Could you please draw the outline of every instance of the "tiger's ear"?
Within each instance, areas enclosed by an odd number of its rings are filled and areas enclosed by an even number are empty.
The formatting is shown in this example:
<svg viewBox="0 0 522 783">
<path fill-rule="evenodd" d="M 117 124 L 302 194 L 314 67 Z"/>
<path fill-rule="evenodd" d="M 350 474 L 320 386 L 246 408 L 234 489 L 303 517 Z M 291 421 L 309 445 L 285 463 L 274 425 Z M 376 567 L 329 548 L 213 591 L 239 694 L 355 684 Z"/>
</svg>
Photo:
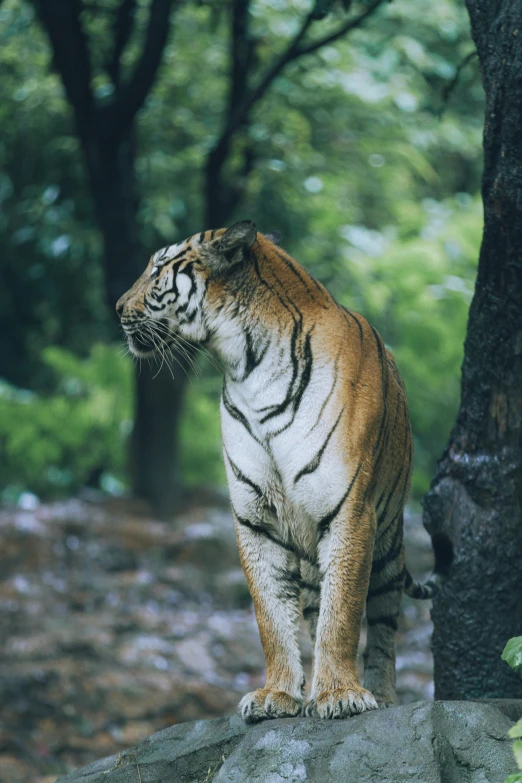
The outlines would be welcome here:
<svg viewBox="0 0 522 783">
<path fill-rule="evenodd" d="M 219 249 L 221 253 L 231 265 L 243 260 L 245 255 L 255 242 L 257 237 L 256 225 L 251 221 L 241 221 L 236 223 L 226 230 L 219 240 Z"/>
<path fill-rule="evenodd" d="M 223 272 L 242 262 L 248 258 L 249 251 L 255 242 L 257 237 L 256 225 L 251 221 L 240 221 L 227 229 L 224 234 L 212 243 L 211 250 L 211 255 L 208 260 L 213 268 L 217 271 Z"/>
<path fill-rule="evenodd" d="M 278 246 L 280 245 L 281 237 L 282 236 L 280 231 L 276 231 L 264 234 L 265 238 L 272 242 L 274 244 Z"/>
</svg>

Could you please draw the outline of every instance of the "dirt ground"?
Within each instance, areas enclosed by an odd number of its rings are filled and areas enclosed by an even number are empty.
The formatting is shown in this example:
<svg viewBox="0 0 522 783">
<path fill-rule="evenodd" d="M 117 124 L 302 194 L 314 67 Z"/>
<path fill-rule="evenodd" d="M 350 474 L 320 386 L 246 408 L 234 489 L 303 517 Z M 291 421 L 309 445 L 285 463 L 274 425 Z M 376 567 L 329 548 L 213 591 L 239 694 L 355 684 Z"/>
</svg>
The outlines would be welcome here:
<svg viewBox="0 0 522 783">
<path fill-rule="evenodd" d="M 196 502 L 173 523 L 156 521 L 127 501 L 102 500 L 97 496 L 42 505 L 32 510 L 0 510 L 0 783 L 54 783 L 56 777 L 95 759 L 126 749 L 156 731 L 177 722 L 232 714 L 242 694 L 262 684 L 264 661 L 252 607 L 239 563 L 230 513 L 225 502 Z M 433 697 L 429 602 L 416 602 L 404 597 L 398 642 L 397 677 L 401 703 Z M 432 563 L 429 541 L 418 517 L 409 515 L 406 524 L 408 562 L 414 577 L 426 579 Z M 310 668 L 311 646 L 303 628 L 302 645 L 306 667 Z"/>
</svg>

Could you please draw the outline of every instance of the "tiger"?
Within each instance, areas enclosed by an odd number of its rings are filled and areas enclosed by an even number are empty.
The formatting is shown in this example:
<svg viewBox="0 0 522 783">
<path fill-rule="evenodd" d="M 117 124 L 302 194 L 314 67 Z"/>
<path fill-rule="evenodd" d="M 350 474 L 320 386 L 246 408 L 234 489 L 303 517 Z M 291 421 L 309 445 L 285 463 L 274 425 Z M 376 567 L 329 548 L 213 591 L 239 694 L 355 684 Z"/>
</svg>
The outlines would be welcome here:
<svg viewBox="0 0 522 783">
<path fill-rule="evenodd" d="M 413 442 L 405 389 L 394 360 L 378 332 L 363 316 L 339 304 L 328 290 L 277 244 L 275 237 L 258 232 L 254 223 L 245 219 L 226 229 L 208 230 L 153 253 L 143 274 L 115 305 L 131 352 L 141 358 L 170 350 L 176 342 L 205 346 L 219 358 L 224 374 L 220 406 L 223 454 L 240 559 L 251 594 L 266 662 L 266 684 L 242 697 L 238 710 L 246 723 L 300 715 L 336 720 L 397 703 L 395 680 L 395 641 L 403 590 L 411 597 L 430 598 L 436 583 L 415 583 L 405 565 L 402 519 L 411 481 Z M 308 698 L 297 636 L 301 611 L 313 642 L 313 675 Z M 364 685 L 360 683 L 356 661 L 364 611 L 367 619 L 367 639 L 364 654 Z"/>
</svg>

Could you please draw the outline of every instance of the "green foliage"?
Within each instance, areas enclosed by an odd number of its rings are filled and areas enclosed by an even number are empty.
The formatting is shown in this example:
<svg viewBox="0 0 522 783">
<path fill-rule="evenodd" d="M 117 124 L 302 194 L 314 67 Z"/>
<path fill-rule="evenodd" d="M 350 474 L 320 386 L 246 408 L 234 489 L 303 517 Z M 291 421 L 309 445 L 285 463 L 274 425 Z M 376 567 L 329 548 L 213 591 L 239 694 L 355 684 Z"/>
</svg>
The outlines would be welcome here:
<svg viewBox="0 0 522 783">
<path fill-rule="evenodd" d="M 509 736 L 514 739 L 522 739 L 522 717 L 509 731 Z"/>
<path fill-rule="evenodd" d="M 512 747 L 516 762 L 517 762 L 518 768 L 522 770 L 522 741 L 518 740 L 514 742 Z"/>
<path fill-rule="evenodd" d="M 522 637 L 514 637 L 507 642 L 502 654 L 502 659 L 512 668 L 518 673 L 522 675 Z"/>
<path fill-rule="evenodd" d="M 222 383 L 221 379 L 207 364 L 203 363 L 203 376 L 191 379 L 188 385 L 181 425 L 180 461 L 184 479 L 188 485 L 217 485 L 226 483 L 221 446 L 221 435 L 219 413 L 219 400 Z"/>
<path fill-rule="evenodd" d="M 98 475 L 108 472 L 122 480 L 124 473 L 124 452 L 123 445 L 132 425 L 131 365 L 111 347 L 95 345 L 87 359 L 82 360 L 61 348 L 46 348 L 42 358 L 55 377 L 54 393 L 40 394 L 17 389 L 4 382 L 0 388 L 0 444 L 1 462 L 0 483 L 12 490 L 17 486 L 45 496 L 76 489 L 79 485 L 93 483 Z"/>
<path fill-rule="evenodd" d="M 95 344 L 87 358 L 81 359 L 65 349 L 54 347 L 46 348 L 42 358 L 54 380 L 52 391 L 44 394 L 19 389 L 5 382 L 0 382 L 0 485 L 5 488 L 0 496 L 5 501 L 15 501 L 20 493 L 28 490 L 43 498 L 53 497 L 89 485 L 111 492 L 120 492 L 125 489 L 127 444 L 132 431 L 133 411 L 133 378 L 132 365 L 120 347 Z M 190 383 L 186 399 L 181 434 L 181 464 L 186 483 L 214 485 L 225 482 L 221 456 L 218 401 L 221 381 L 202 364 L 203 377 Z"/>
<path fill-rule="evenodd" d="M 514 637 L 508 641 L 504 649 L 501 658 L 516 672 L 522 675 L 522 637 Z M 512 747 L 518 769 L 522 771 L 522 719 L 517 720 L 519 721 L 508 731 L 510 737 L 515 740 Z M 522 783 L 522 773 L 515 773 L 507 777 L 504 783 Z"/>
</svg>

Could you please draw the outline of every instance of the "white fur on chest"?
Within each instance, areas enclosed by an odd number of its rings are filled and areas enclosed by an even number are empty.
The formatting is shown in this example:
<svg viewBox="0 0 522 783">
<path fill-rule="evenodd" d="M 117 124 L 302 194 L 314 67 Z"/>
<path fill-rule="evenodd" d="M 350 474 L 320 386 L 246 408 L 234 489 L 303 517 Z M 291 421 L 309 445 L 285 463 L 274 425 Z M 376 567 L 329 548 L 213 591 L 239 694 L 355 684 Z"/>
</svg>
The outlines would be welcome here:
<svg viewBox="0 0 522 783">
<path fill-rule="evenodd" d="M 222 429 L 228 480 L 232 504 L 237 514 L 255 524 L 269 524 L 283 541 L 296 543 L 302 550 L 311 553 L 316 546 L 318 521 L 333 508 L 346 488 L 347 474 L 346 459 L 333 436 L 317 469 L 312 472 L 299 475 L 316 456 L 330 433 L 335 411 L 338 407 L 334 395 L 330 394 L 334 380 L 332 369 L 328 367 L 315 367 L 305 397 L 292 419 L 291 424 L 286 427 L 287 417 L 281 416 L 262 422 L 263 408 L 285 396 L 276 394 L 279 382 L 283 391 L 287 388 L 288 378 L 280 379 L 273 377 L 262 387 L 253 388 L 256 380 L 250 378 L 250 384 L 227 384 L 228 409 L 222 402 Z M 241 413 L 248 425 L 230 413 L 230 406 Z M 234 463 L 235 471 L 229 463 L 229 458 Z"/>
</svg>

